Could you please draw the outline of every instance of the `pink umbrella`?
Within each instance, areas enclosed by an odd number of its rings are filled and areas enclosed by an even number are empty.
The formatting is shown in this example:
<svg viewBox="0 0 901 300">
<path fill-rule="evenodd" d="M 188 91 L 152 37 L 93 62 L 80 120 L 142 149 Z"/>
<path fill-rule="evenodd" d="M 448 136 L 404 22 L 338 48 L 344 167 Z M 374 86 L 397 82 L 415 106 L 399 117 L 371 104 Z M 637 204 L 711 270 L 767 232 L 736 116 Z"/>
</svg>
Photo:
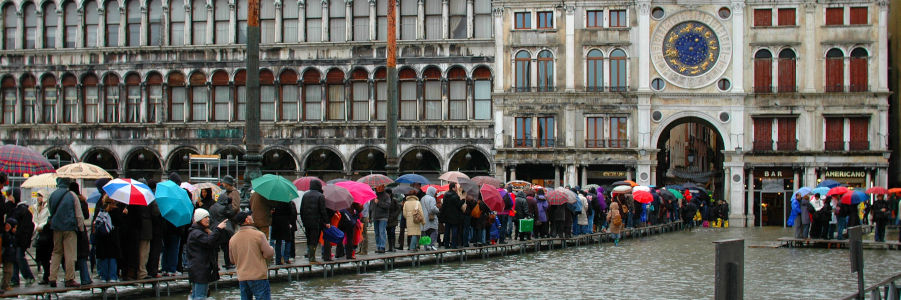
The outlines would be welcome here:
<svg viewBox="0 0 901 300">
<path fill-rule="evenodd" d="M 494 186 L 496 188 L 500 188 L 504 187 L 503 183 L 499 180 L 496 178 L 488 176 L 477 176 L 470 179 L 472 180 L 472 181 L 480 185 L 486 184 Z"/>
<path fill-rule="evenodd" d="M 310 182 L 314 180 L 319 181 L 322 186 L 325 186 L 325 182 L 324 182 L 320 179 L 316 177 L 310 176 L 305 176 L 307 177 L 302 177 L 297 179 L 293 181 L 293 183 L 298 190 L 303 191 L 309 191 L 310 189 Z"/>
<path fill-rule="evenodd" d="M 353 197 L 355 203 L 364 204 L 369 201 L 376 198 L 377 196 L 370 186 L 368 184 L 359 182 L 351 181 L 344 181 L 333 184 L 346 189 L 347 189 Z"/>
<path fill-rule="evenodd" d="M 504 207 L 504 203 L 502 198 L 496 187 L 486 184 L 480 188 L 480 192 L 482 199 L 489 208 L 493 211 L 503 211 Z"/>
</svg>

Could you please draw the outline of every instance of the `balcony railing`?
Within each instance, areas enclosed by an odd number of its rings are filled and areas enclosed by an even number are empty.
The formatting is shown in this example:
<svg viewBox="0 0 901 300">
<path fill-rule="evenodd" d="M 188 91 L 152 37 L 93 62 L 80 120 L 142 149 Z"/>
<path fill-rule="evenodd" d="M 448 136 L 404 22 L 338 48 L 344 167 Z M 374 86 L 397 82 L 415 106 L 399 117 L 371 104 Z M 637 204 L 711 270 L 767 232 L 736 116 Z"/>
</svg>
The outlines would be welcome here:
<svg viewBox="0 0 901 300">
<path fill-rule="evenodd" d="M 530 92 L 556 92 L 557 90 L 556 86 L 548 86 L 544 87 L 513 87 L 509 89 L 509 92 L 519 92 L 523 93 Z"/>
<path fill-rule="evenodd" d="M 797 86 L 792 85 L 788 85 L 784 86 L 781 85 L 777 87 L 778 94 L 779 93 L 793 93 L 798 91 L 798 90 Z"/>
<path fill-rule="evenodd" d="M 824 88 L 826 92 L 844 92 L 844 86 L 840 84 L 833 84 L 835 85 L 826 84 Z"/>
<path fill-rule="evenodd" d="M 869 85 L 864 85 L 852 84 L 850 85 L 849 86 L 849 92 L 865 92 L 870 90 Z"/>
<path fill-rule="evenodd" d="M 533 147 L 534 144 L 532 139 L 513 139 L 513 146 L 517 148 L 524 148 Z"/>
<path fill-rule="evenodd" d="M 844 149 L 844 141 L 827 141 L 829 140 L 825 141 L 825 150 L 834 151 L 843 151 Z"/>
<path fill-rule="evenodd" d="M 607 147 L 610 148 L 627 148 L 629 144 L 629 140 L 627 139 L 607 139 Z"/>
<path fill-rule="evenodd" d="M 588 148 L 604 148 L 606 147 L 606 143 L 604 139 L 586 139 L 585 142 L 585 147 Z"/>
<path fill-rule="evenodd" d="M 753 143 L 753 150 L 756 151 L 772 151 L 773 147 L 773 141 L 769 140 L 754 140 Z"/>
<path fill-rule="evenodd" d="M 754 92 L 757 93 L 767 93 L 765 94 L 773 93 L 773 86 L 767 85 L 765 86 L 754 86 Z"/>
<path fill-rule="evenodd" d="M 534 139 L 513 139 L 513 147 L 518 148 L 553 148 L 557 146 L 556 139 L 545 139 L 538 138 Z"/>
<path fill-rule="evenodd" d="M 849 149 L 853 151 L 869 150 L 869 142 L 867 141 L 850 141 L 849 144 Z"/>
<path fill-rule="evenodd" d="M 793 140 L 795 141 L 778 141 L 776 144 L 776 149 L 779 151 L 792 151 L 797 150 L 797 140 Z"/>
<path fill-rule="evenodd" d="M 620 86 L 613 86 L 607 87 L 609 92 L 626 92 L 630 90 L 628 85 L 622 85 Z"/>
</svg>

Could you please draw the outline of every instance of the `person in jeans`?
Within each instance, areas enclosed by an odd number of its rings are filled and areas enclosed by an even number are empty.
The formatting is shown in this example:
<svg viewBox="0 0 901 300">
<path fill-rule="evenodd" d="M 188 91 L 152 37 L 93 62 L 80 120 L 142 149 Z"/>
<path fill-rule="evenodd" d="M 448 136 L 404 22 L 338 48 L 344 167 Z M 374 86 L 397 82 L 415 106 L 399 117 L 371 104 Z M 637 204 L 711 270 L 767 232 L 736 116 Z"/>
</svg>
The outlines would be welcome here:
<svg viewBox="0 0 901 300">
<path fill-rule="evenodd" d="M 189 265 L 189 281 L 192 285 L 192 292 L 188 299 L 194 300 L 205 299 L 208 295 L 209 283 L 218 280 L 217 250 L 222 233 L 226 226 L 226 222 L 222 221 L 215 228 L 210 228 L 210 221 L 209 212 L 204 209 L 195 209 L 193 219 L 194 223 L 190 228 L 186 246 L 186 254 Z"/>
<path fill-rule="evenodd" d="M 376 245 L 376 253 L 385 253 L 386 251 L 387 225 L 392 203 L 390 196 L 385 189 L 385 185 L 380 185 L 375 188 L 377 197 L 370 202 L 370 218 L 372 221 L 374 226 Z"/>
<path fill-rule="evenodd" d="M 17 249 L 16 258 L 16 265 L 14 269 L 12 281 L 14 286 L 19 284 L 19 273 L 25 280 L 27 285 L 31 285 L 35 280 L 35 278 L 26 259 L 26 252 L 31 245 L 35 227 L 33 221 L 33 216 L 27 203 L 21 200 L 21 190 L 15 187 L 13 190 L 14 201 L 16 205 L 10 216 L 17 221 L 18 225 L 15 235 Z"/>
<path fill-rule="evenodd" d="M 229 242 L 230 259 L 232 263 L 236 265 L 236 269 L 242 300 L 256 299 L 265 300 L 271 299 L 271 295 L 268 275 L 267 260 L 272 259 L 275 253 L 274 248 L 270 246 L 264 233 L 254 226 L 254 220 L 251 212 L 247 211 L 238 212 L 232 220 L 234 224 L 240 224 L 240 228 L 231 238 Z"/>
</svg>

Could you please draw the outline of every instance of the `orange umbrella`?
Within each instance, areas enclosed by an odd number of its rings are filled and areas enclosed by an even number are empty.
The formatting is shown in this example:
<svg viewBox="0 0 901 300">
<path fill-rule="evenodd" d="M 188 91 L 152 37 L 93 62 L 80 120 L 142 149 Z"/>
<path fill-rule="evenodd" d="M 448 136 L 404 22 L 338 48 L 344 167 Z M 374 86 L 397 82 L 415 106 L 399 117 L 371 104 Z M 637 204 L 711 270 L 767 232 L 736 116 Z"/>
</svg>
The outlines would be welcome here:
<svg viewBox="0 0 901 300">
<path fill-rule="evenodd" d="M 626 180 L 625 182 L 629 183 L 631 187 L 634 187 L 639 185 L 635 182 L 631 180 Z"/>
<path fill-rule="evenodd" d="M 890 194 L 897 195 L 901 195 L 901 188 L 891 188 L 887 190 L 887 193 Z"/>
</svg>

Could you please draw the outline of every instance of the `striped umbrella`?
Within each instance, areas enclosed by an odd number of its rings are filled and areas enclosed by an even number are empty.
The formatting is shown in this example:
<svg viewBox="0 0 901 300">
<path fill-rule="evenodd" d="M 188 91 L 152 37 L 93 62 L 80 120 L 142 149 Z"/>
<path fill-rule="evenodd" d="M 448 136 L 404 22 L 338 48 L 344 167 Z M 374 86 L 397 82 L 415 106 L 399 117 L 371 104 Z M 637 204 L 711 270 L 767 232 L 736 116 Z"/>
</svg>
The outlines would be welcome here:
<svg viewBox="0 0 901 300">
<path fill-rule="evenodd" d="M 114 179 L 102 187 L 109 197 L 115 200 L 128 205 L 138 205 L 145 206 L 154 201 L 155 197 L 154 194 L 148 186 L 136 180 L 126 178 L 124 179 Z"/>
<path fill-rule="evenodd" d="M 553 189 L 555 190 L 549 190 L 545 195 L 549 205 L 560 205 L 565 204 L 568 200 L 569 199 L 565 192 L 561 190 Z"/>
<path fill-rule="evenodd" d="M 20 176 L 25 174 L 36 175 L 54 172 L 55 170 L 48 160 L 35 151 L 25 147 L 14 145 L 2 145 L 0 148 L 0 172 L 4 172 L 9 175 Z"/>
<path fill-rule="evenodd" d="M 372 174 L 363 177 L 357 180 L 357 182 L 364 183 L 368 185 L 373 188 L 382 185 L 386 185 L 390 184 L 395 181 L 390 178 L 381 174 Z"/>
</svg>

